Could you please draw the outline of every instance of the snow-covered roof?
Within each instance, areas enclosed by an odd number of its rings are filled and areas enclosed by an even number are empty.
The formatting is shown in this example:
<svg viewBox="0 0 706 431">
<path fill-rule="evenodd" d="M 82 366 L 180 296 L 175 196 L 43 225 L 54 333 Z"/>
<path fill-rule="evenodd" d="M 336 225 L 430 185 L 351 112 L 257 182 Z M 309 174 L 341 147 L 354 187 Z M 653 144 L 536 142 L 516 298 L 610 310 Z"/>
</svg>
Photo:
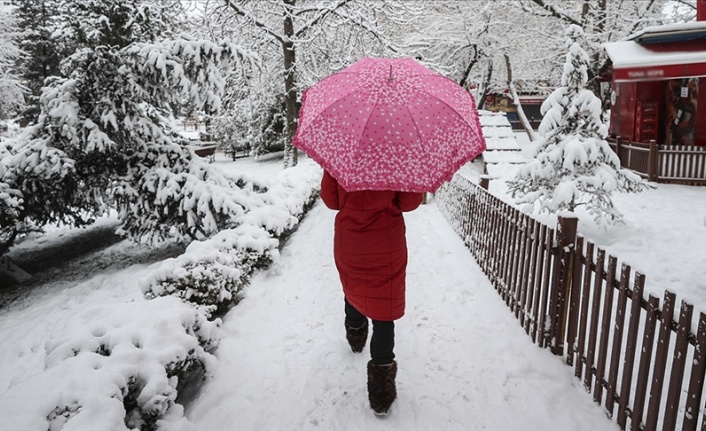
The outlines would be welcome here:
<svg viewBox="0 0 706 431">
<path fill-rule="evenodd" d="M 673 36 L 678 35 L 687 37 L 690 35 L 697 35 L 702 33 L 706 34 L 706 21 L 693 21 L 689 22 L 648 27 L 629 36 L 627 40 L 634 40 L 638 42 L 647 41 L 650 39 L 657 39 L 668 36 Z"/>
<path fill-rule="evenodd" d="M 698 43 L 685 50 L 682 45 L 677 45 L 676 42 L 682 42 L 706 40 L 706 21 L 695 21 L 684 23 L 648 27 L 630 36 L 628 40 L 606 43 L 603 46 L 612 62 L 614 81 L 632 81 L 657 80 L 706 76 L 706 49 L 700 49 Z M 675 47 L 672 49 L 666 51 L 666 47 Z"/>
<path fill-rule="evenodd" d="M 643 81 L 698 77 L 706 76 L 706 50 L 698 51 L 675 51 L 667 52 L 650 50 L 634 41 L 609 42 L 603 45 L 613 64 L 612 80 L 616 82 L 623 81 Z"/>
<path fill-rule="evenodd" d="M 648 49 L 633 41 L 620 41 L 616 42 L 607 43 L 603 45 L 615 68 L 622 68 L 640 66 L 640 67 L 682 64 L 699 63 L 706 62 L 706 51 L 696 51 L 656 52 Z"/>
</svg>

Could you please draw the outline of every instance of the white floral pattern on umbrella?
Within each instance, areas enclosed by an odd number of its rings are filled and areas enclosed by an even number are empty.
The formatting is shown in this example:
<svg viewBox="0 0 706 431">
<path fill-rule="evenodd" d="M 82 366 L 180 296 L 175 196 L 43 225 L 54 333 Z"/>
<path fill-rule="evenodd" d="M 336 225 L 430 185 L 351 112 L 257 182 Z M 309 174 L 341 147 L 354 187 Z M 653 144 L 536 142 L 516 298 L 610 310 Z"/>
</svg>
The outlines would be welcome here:
<svg viewBox="0 0 706 431">
<path fill-rule="evenodd" d="M 435 191 L 443 182 L 448 181 L 459 167 L 486 149 L 474 100 L 470 94 L 456 83 L 426 68 L 411 58 L 391 59 L 364 58 L 342 71 L 327 77 L 305 91 L 294 145 L 303 150 L 331 174 L 348 191 L 366 190 Z"/>
</svg>

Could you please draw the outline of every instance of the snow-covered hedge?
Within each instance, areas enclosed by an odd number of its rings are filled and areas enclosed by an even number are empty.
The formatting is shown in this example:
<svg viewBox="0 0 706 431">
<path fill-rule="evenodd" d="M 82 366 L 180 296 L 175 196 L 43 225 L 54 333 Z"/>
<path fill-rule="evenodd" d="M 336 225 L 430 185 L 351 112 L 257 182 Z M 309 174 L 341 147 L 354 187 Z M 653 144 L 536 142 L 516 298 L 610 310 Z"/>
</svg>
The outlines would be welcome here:
<svg viewBox="0 0 706 431">
<path fill-rule="evenodd" d="M 243 201 L 247 199 L 250 210 L 236 219 L 237 227 L 221 231 L 210 239 L 193 242 L 181 256 L 164 261 L 149 279 L 143 281 L 142 288 L 147 299 L 167 295 L 174 295 L 200 308 L 210 316 L 222 314 L 239 301 L 241 292 L 249 283 L 251 274 L 256 270 L 269 266 L 279 255 L 279 245 L 297 225 L 317 197 L 321 174 L 320 168 L 311 162 L 304 162 L 296 167 L 283 170 L 264 193 L 243 195 Z"/>
<path fill-rule="evenodd" d="M 183 407 L 176 402 L 180 390 L 191 382 L 197 382 L 211 373 L 216 360 L 212 353 L 219 341 L 218 329 L 222 321 L 213 315 L 233 305 L 255 269 L 265 267 L 278 257 L 281 243 L 295 228 L 318 196 L 321 169 L 311 161 L 305 161 L 298 166 L 283 171 L 256 194 L 247 187 L 241 187 L 242 197 L 248 201 L 248 211 L 236 218 L 237 227 L 223 231 L 208 240 L 192 243 L 182 256 L 162 262 L 141 284 L 146 297 L 127 302 L 109 302 L 89 306 L 57 323 L 61 329 L 44 343 L 45 356 L 35 375 L 14 382 L 0 397 L 0 428 L 11 430 L 128 430 L 195 431 L 195 427 L 184 416 Z"/>
<path fill-rule="evenodd" d="M 44 371 L 10 388 L 0 399 L 0 415 L 7 430 L 120 430 L 137 429 L 185 430 L 194 428 L 184 417 L 181 406 L 175 403 L 179 382 L 195 373 L 207 373 L 212 369 L 215 359 L 208 351 L 216 345 L 219 320 L 209 321 L 203 313 L 175 298 L 165 297 L 147 301 L 105 304 L 88 307 L 81 313 L 64 322 L 60 337 L 47 339 L 44 347 L 46 354 Z"/>
</svg>

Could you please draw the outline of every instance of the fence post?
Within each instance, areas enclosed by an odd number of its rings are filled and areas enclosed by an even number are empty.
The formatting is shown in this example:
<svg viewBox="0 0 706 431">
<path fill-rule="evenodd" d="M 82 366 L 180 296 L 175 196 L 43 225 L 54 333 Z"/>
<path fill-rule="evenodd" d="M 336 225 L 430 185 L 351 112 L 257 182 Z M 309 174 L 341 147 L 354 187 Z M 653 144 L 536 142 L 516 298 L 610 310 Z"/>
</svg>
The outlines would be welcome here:
<svg viewBox="0 0 706 431">
<path fill-rule="evenodd" d="M 489 175 L 485 174 L 481 174 L 483 175 L 480 175 L 480 187 L 486 190 L 488 190 L 489 186 L 489 182 L 490 178 Z"/>
<path fill-rule="evenodd" d="M 578 219 L 574 214 L 559 215 L 556 234 L 557 251 L 554 258 L 553 276 L 551 281 L 550 296 L 551 300 L 549 310 L 550 316 L 550 327 L 549 331 L 551 351 L 556 355 L 564 355 L 564 341 L 568 314 L 571 283 L 573 278 L 574 256 L 574 250 L 576 242 Z"/>
<path fill-rule="evenodd" d="M 649 145 L 648 168 L 648 177 L 649 181 L 657 181 L 658 177 L 658 148 L 657 144 L 655 140 L 650 140 Z"/>
<path fill-rule="evenodd" d="M 617 136 L 616 141 L 616 155 L 618 156 L 620 163 L 621 167 L 625 167 L 626 165 L 627 164 L 623 161 L 622 152 L 622 140 L 621 136 Z"/>
</svg>

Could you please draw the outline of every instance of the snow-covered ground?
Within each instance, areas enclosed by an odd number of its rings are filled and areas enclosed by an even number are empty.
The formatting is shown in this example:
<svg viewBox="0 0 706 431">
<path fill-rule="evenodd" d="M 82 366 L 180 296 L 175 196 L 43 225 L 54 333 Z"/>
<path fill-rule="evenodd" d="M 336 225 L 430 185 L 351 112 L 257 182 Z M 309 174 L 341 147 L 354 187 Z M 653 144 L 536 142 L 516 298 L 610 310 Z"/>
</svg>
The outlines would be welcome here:
<svg viewBox="0 0 706 431">
<path fill-rule="evenodd" d="M 632 267 L 633 271 L 639 271 L 646 275 L 645 294 L 653 293 L 662 298 L 665 289 L 676 292 L 678 298 L 685 299 L 693 303 L 696 309 L 706 312 L 706 254 L 703 250 L 706 243 L 706 187 L 702 187 L 649 183 L 654 187 L 637 194 L 618 193 L 613 195 L 613 203 L 624 216 L 625 224 L 612 226 L 605 230 L 597 227 L 589 214 L 578 210 L 580 233 L 610 254 Z M 489 191 L 511 203 L 503 180 L 490 180 Z M 515 136 L 522 149 L 522 153 L 529 157 L 533 146 L 525 133 L 516 132 Z M 548 214 L 534 214 L 536 218 L 551 226 L 556 224 L 556 217 Z M 506 165 L 506 171 L 501 177 L 506 178 L 511 175 L 514 169 L 512 165 Z"/>
<path fill-rule="evenodd" d="M 329 429 L 615 429 L 616 425 L 598 408 L 560 359 L 532 344 L 438 210 L 434 201 L 407 215 L 409 251 L 407 314 L 396 325 L 396 352 L 399 365 L 398 398 L 389 417 L 377 420 L 366 405 L 365 367 L 368 351 L 355 356 L 346 345 L 343 327 L 342 295 L 332 256 L 333 212 L 317 203 L 288 242 L 272 268 L 254 277 L 243 301 L 224 317 L 212 375 L 186 408 L 186 416 L 198 430 Z M 143 301 L 138 281 L 150 275 L 160 263 L 149 264 L 138 261 L 126 267 L 95 267 L 89 254 L 81 267 L 86 273 L 75 282 L 53 279 L 0 310 L 0 405 L 6 415 L 11 401 L 4 397 L 18 387 L 42 388 L 38 378 L 50 362 L 49 351 L 80 328 L 79 324 L 90 317 L 100 324 L 101 314 L 87 315 L 87 310 L 103 310 L 132 301 Z M 706 255 L 698 250 L 706 243 L 706 188 L 661 185 L 641 195 L 615 195 L 615 203 L 626 216 L 627 225 L 600 232 L 582 219 L 579 230 L 611 253 L 647 274 L 647 290 L 660 294 L 666 287 L 693 301 L 697 310 L 706 310 L 705 281 Z M 258 178 L 274 177 L 281 168 L 281 160 L 257 162 L 244 158 L 232 163 L 220 156 L 217 165 Z M 57 228 L 44 237 L 30 238 L 17 247 L 26 254 L 72 234 Z M 134 246 L 120 242 L 98 253 L 134 253 Z M 504 195 L 502 179 L 491 180 L 491 192 Z M 30 390 L 19 405 L 36 411 Z M 12 416 L 3 418 L 3 426 L 12 423 Z M 532 145 L 521 141 L 525 150 Z"/>
</svg>

